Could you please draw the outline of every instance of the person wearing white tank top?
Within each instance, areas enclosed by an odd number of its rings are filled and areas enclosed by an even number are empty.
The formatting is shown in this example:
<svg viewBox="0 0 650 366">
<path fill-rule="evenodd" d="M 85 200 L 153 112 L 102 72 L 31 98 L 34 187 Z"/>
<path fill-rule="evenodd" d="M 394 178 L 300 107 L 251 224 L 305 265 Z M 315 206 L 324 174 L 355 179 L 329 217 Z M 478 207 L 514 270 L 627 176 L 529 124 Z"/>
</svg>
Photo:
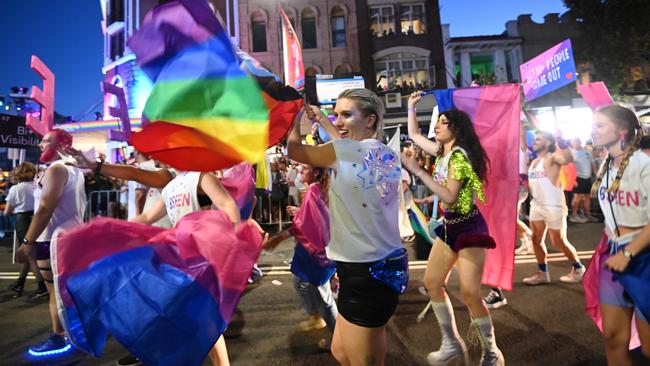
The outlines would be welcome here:
<svg viewBox="0 0 650 366">
<path fill-rule="evenodd" d="M 532 242 L 539 269 L 531 276 L 523 279 L 524 284 L 535 285 L 551 282 L 547 261 L 547 252 L 544 240 L 548 230 L 552 245 L 562 251 L 571 262 L 573 267 L 570 273 L 560 278 L 561 282 L 576 283 L 581 281 L 586 267 L 582 264 L 573 245 L 568 241 L 566 233 L 566 225 L 567 209 L 563 192 L 559 180 L 560 168 L 574 160 L 567 142 L 561 139 L 557 143 L 560 151 L 556 151 L 556 139 L 552 134 L 542 131 L 537 131 L 532 149 L 537 153 L 537 157 L 530 165 L 528 172 L 529 191 L 532 198 L 529 216 L 530 224 L 532 231 Z"/>
<path fill-rule="evenodd" d="M 66 153 L 72 144 L 72 137 L 68 132 L 57 129 L 45 134 L 39 146 L 43 152 L 39 160 L 50 164 L 42 177 L 38 180 L 34 194 L 35 208 L 35 213 L 22 244 L 36 246 L 36 257 L 38 266 L 49 293 L 49 308 L 53 331 L 49 338 L 43 342 L 30 347 L 28 352 L 33 355 L 45 355 L 53 351 L 65 349 L 70 346 L 58 317 L 56 301 L 54 293 L 54 279 L 51 266 L 49 246 L 51 240 L 57 230 L 63 229 L 67 230 L 83 223 L 83 216 L 85 211 L 86 199 L 84 188 L 84 177 L 81 171 L 74 167 L 66 166 L 62 160 L 54 161 L 56 156 Z"/>
</svg>

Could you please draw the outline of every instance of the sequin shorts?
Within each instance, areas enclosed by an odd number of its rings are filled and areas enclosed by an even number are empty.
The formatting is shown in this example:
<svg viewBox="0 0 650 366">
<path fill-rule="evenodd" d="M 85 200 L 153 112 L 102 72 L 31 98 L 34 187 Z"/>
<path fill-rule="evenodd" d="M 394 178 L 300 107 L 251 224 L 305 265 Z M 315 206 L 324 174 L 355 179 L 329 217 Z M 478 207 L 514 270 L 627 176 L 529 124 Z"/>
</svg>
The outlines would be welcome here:
<svg viewBox="0 0 650 366">
<path fill-rule="evenodd" d="M 496 247 L 494 239 L 489 235 L 489 231 L 486 223 L 481 213 L 476 207 L 469 215 L 463 215 L 458 213 L 443 211 L 444 221 L 443 225 L 436 228 L 436 234 L 453 250 L 457 252 L 463 249 L 472 247 L 492 249 Z"/>
</svg>

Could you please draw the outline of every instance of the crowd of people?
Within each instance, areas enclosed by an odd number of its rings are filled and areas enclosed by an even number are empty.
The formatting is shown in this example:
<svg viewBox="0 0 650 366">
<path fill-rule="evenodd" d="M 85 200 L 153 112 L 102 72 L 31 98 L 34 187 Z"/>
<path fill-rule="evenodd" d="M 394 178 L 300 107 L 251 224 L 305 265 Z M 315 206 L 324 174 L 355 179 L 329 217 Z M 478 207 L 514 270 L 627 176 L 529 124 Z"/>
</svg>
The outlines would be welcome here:
<svg viewBox="0 0 650 366">
<path fill-rule="evenodd" d="M 494 171 L 468 114 L 455 108 L 441 113 L 435 125 L 435 141 L 421 134 L 415 112 L 422 93 L 413 89 L 408 99 L 408 143 L 396 152 L 383 143 L 383 104 L 376 94 L 364 88 L 342 91 L 333 110 L 334 124 L 316 107 L 308 106 L 296 117 L 285 147 L 278 148 L 271 164 L 270 206 L 258 201 L 258 216 L 265 222 L 278 222 L 286 211 L 293 220 L 290 227 L 264 239 L 263 248 L 271 251 L 281 242 L 294 236 L 296 245 L 291 267 L 294 287 L 308 319 L 298 324 L 301 331 L 328 327 L 333 336 L 318 343 L 343 365 L 383 365 L 386 352 L 386 325 L 398 306 L 400 295 L 406 291 L 408 280 L 408 258 L 399 224 L 400 192 L 405 182 L 433 223 L 429 237 L 433 244 L 429 251 L 423 283 L 442 336 L 440 347 L 426 356 L 428 364 L 468 363 L 468 350 L 457 328 L 453 306 L 445 288 L 453 266 L 458 270 L 460 297 L 470 313 L 472 331 L 478 335 L 481 347 L 481 365 L 504 365 L 507 357 L 497 346 L 497 333 L 489 311 L 508 303 L 502 290 L 494 287 L 486 297 L 481 296 L 481 280 L 488 252 L 497 245 L 477 204 L 486 200 L 485 187 Z M 578 283 L 591 277 L 596 282 L 607 360 L 610 365 L 630 365 L 628 346 L 635 325 L 645 357 L 650 357 L 650 326 L 639 303 L 649 298 L 639 284 L 627 288 L 626 269 L 647 266 L 650 237 L 648 198 L 650 191 L 650 158 L 642 150 L 642 130 L 634 113 L 623 107 L 609 106 L 594 113 L 592 142 L 584 144 L 577 139 L 570 142 L 545 131 L 537 131 L 531 142 L 522 123 L 517 231 L 517 255 L 534 254 L 538 269 L 522 283 L 532 286 L 551 283 L 545 238 L 548 233 L 551 245 L 561 251 L 571 264 L 571 271 L 558 279 L 563 282 Z M 45 341 L 30 348 L 32 352 L 46 352 L 69 344 L 57 314 L 49 249 L 54 230 L 82 225 L 86 203 L 84 168 L 96 175 L 137 182 L 145 193 L 133 222 L 170 227 L 190 213 L 207 208 L 225 212 L 234 226 L 249 219 L 220 183 L 220 173 L 176 172 L 166 167 L 148 167 L 146 157 L 136 166 L 89 160 L 72 148 L 72 135 L 56 129 L 43 137 L 41 161 L 49 165 L 34 183 L 37 168 L 25 162 L 13 174 L 17 183 L 9 192 L 5 214 L 17 214 L 16 228 L 25 260 L 18 280 L 10 288 L 21 294 L 28 270 L 37 272 L 40 293 L 50 293 L 50 312 L 53 332 Z M 597 253 L 596 268 L 589 273 L 567 237 L 567 220 L 577 224 L 601 220 L 605 221 L 604 237 Z M 214 365 L 229 365 L 225 341 L 220 337 L 209 355 Z M 300 123 L 312 123 L 313 144 L 305 142 L 300 135 Z M 76 167 L 57 159 L 57 154 L 73 154 Z M 128 355 L 119 365 L 137 365 L 137 355 Z M 339 285 L 337 300 L 329 284 L 335 277 Z M 178 197 L 189 194 L 189 205 L 178 205 Z M 320 137 L 317 131 L 326 131 L 327 139 Z M 595 196 L 600 208 L 590 205 Z"/>
</svg>

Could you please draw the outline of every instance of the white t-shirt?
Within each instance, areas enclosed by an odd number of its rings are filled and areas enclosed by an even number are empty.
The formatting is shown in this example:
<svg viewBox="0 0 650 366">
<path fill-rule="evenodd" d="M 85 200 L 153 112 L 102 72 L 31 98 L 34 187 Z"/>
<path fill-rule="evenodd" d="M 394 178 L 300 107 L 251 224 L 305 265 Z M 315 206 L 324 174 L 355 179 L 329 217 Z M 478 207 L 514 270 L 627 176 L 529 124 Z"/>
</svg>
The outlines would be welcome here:
<svg viewBox="0 0 650 366">
<path fill-rule="evenodd" d="M 573 161 L 576 167 L 577 178 L 587 179 L 591 178 L 593 166 L 592 164 L 594 163 L 593 158 L 589 152 L 583 149 L 580 150 L 572 149 L 572 152 L 574 160 Z"/>
<path fill-rule="evenodd" d="M 52 163 L 50 166 L 58 164 L 63 166 L 67 169 L 68 173 L 67 181 L 64 187 L 63 193 L 57 206 L 54 211 L 46 229 L 41 234 L 36 241 L 41 242 L 50 241 L 54 232 L 59 228 L 69 229 L 82 224 L 87 201 L 84 186 L 84 176 L 82 171 L 75 167 L 65 165 L 64 160 L 59 160 Z M 38 181 L 35 188 L 34 193 L 35 212 L 38 211 L 42 189 L 41 184 L 42 176 Z"/>
<path fill-rule="evenodd" d="M 183 216 L 201 209 L 198 199 L 197 191 L 201 172 L 184 172 L 179 174 L 163 189 L 161 194 L 165 204 L 166 210 L 172 226 L 176 224 Z"/>
<path fill-rule="evenodd" d="M 21 182 L 11 187 L 10 188 L 7 196 L 6 201 L 13 209 L 13 213 L 20 213 L 34 211 L 34 181 L 28 182 Z"/>
<path fill-rule="evenodd" d="M 607 187 L 611 187 L 619 168 L 609 168 L 609 178 L 606 171 L 598 191 L 598 197 L 601 209 L 605 218 L 605 223 L 609 233 L 614 234 L 616 226 L 637 227 L 644 227 L 650 220 L 650 207 L 648 204 L 648 196 L 650 192 L 650 158 L 640 150 L 636 150 L 630 158 L 620 183 L 618 191 L 607 193 Z M 614 214 L 612 217 L 612 210 Z"/>
<path fill-rule="evenodd" d="M 396 249 L 402 248 L 398 225 L 398 191 L 401 187 L 401 175 L 399 162 L 395 153 L 377 140 L 369 139 L 358 141 L 347 139 L 336 139 L 332 141 L 336 156 L 335 171 L 332 175 L 329 193 L 329 211 L 331 227 L 331 239 L 326 251 L 329 259 L 343 262 L 364 263 L 382 259 Z"/>
</svg>

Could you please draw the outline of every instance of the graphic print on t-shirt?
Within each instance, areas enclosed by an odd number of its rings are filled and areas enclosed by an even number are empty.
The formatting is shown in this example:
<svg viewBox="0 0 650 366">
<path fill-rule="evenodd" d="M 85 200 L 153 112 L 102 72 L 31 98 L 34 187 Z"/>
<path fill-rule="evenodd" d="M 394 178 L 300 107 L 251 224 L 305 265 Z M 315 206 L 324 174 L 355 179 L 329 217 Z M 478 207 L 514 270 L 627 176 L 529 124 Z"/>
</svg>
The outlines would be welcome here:
<svg viewBox="0 0 650 366">
<path fill-rule="evenodd" d="M 362 189 L 369 189 L 375 187 L 382 199 L 389 197 L 390 193 L 396 191 L 401 175 L 396 156 L 392 152 L 381 149 L 370 149 L 367 153 L 363 160 L 363 165 L 362 170 L 356 175 L 362 180 Z"/>
</svg>

